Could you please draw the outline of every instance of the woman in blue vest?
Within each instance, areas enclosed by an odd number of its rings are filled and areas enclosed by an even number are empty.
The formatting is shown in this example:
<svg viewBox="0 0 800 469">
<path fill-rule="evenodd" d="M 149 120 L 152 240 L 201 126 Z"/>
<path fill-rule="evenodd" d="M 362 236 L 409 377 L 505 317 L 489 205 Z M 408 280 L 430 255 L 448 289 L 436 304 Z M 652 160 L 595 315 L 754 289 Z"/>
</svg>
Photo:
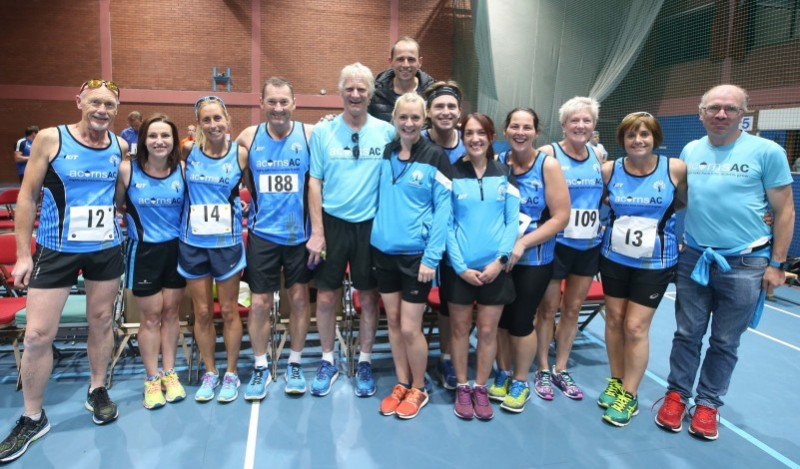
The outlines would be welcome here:
<svg viewBox="0 0 800 469">
<path fill-rule="evenodd" d="M 651 321 L 668 285 L 673 279 L 678 257 L 678 244 L 675 233 L 676 198 L 686 191 L 686 164 L 679 159 L 656 155 L 653 151 L 663 142 L 663 132 L 657 120 L 647 112 L 636 112 L 624 117 L 617 130 L 617 143 L 624 148 L 626 156 L 603 165 L 602 174 L 611 209 L 609 225 L 604 232 L 600 265 L 606 304 L 605 335 L 611 375 L 607 387 L 598 400 L 598 405 L 605 409 L 603 420 L 617 426 L 626 426 L 638 411 L 637 391 L 647 366 L 649 354 L 649 332 Z"/>
<path fill-rule="evenodd" d="M 425 103 L 422 97 L 413 92 L 402 95 L 396 102 L 392 117 L 398 137 L 386 146 L 380 168 L 379 203 L 371 234 L 373 270 L 387 315 L 391 348 L 396 371 L 397 382 L 390 395 L 382 400 L 380 411 L 383 415 L 396 415 L 403 419 L 414 418 L 428 402 L 428 394 L 425 388 L 425 372 L 427 364 L 428 348 L 422 329 L 422 320 L 429 291 L 444 250 L 451 213 L 451 195 L 450 164 L 444 151 L 438 146 L 421 137 L 420 133 L 425 120 Z"/>
<path fill-rule="evenodd" d="M 570 201 L 569 194 L 560 165 L 555 159 L 536 149 L 534 145 L 539 129 L 539 118 L 535 111 L 529 108 L 516 108 L 507 115 L 504 126 L 504 133 L 512 149 L 499 155 L 499 161 L 510 168 L 517 181 L 520 193 L 520 223 L 515 244 L 507 268 L 514 282 L 516 297 L 513 303 L 505 306 L 499 323 L 497 360 L 498 368 L 494 383 L 489 389 L 489 398 L 502 402 L 501 408 L 516 413 L 522 412 L 531 393 L 528 381 L 528 373 L 537 352 L 537 338 L 534 328 L 535 313 L 551 280 L 556 236 L 567 224 L 570 214 Z"/>
<path fill-rule="evenodd" d="M 177 272 L 179 235 L 184 201 L 185 183 L 178 142 L 178 131 L 174 121 L 162 114 L 156 114 L 145 121 L 139 134 L 137 159 L 120 162 L 116 193 L 116 207 L 125 206 L 127 222 L 126 268 L 125 287 L 131 290 L 140 313 L 140 326 L 138 334 L 139 347 L 147 376 L 144 385 L 144 408 L 151 409 L 162 407 L 167 402 L 176 402 L 187 396 L 174 370 L 179 328 L 179 310 L 186 282 Z M 162 370 L 158 369 L 158 352 L 162 352 Z"/>
<path fill-rule="evenodd" d="M 463 139 L 467 153 L 453 165 L 452 194 L 453 217 L 446 245 L 448 264 L 444 275 L 451 317 L 451 353 L 458 383 L 456 390 L 454 412 L 459 418 L 489 420 L 494 416 L 486 386 L 496 354 L 497 327 L 504 306 L 514 300 L 514 285 L 506 269 L 515 244 L 519 220 L 520 200 L 515 178 L 508 167 L 495 160 L 492 142 L 496 135 L 494 124 L 487 115 L 474 113 L 465 117 L 462 125 Z M 474 304 L 477 304 L 477 327 L 478 333 L 477 370 L 474 388 L 470 387 L 467 377 L 468 337 L 471 329 Z"/>
<path fill-rule="evenodd" d="M 534 389 L 537 395 L 546 400 L 552 400 L 554 396 L 552 385 L 556 385 L 567 398 L 578 400 L 583 398 L 583 392 L 576 384 L 567 369 L 569 357 L 577 330 L 578 315 L 591 285 L 593 277 L 597 274 L 600 251 L 600 203 L 603 192 L 600 157 L 596 153 L 590 142 L 599 115 L 599 104 L 593 98 L 575 97 L 564 103 L 558 111 L 564 138 L 540 149 L 550 156 L 554 156 L 561 166 L 570 193 L 571 207 L 569 223 L 557 236 L 553 276 L 536 315 L 536 326 L 538 337 L 538 371 L 535 376 Z M 555 315 L 560 306 L 561 314 L 556 338 L 556 362 L 550 369 L 548 353 L 553 337 Z M 560 288 L 564 281 L 563 297 Z"/>
<path fill-rule="evenodd" d="M 188 142 L 183 150 L 187 155 L 186 166 L 187 200 L 183 214 L 178 271 L 186 278 L 195 317 L 194 329 L 199 351 L 206 370 L 195 396 L 195 401 L 204 402 L 214 399 L 216 388 L 221 384 L 218 402 L 231 402 L 237 398 L 240 381 L 236 371 L 243 330 L 237 304 L 240 274 L 246 263 L 242 235 L 242 213 L 240 204 L 239 189 L 242 173 L 248 166 L 248 151 L 230 140 L 230 118 L 223 100 L 215 96 L 199 98 L 194 107 L 199 131 L 195 142 Z M 223 334 L 227 357 L 226 373 L 221 380 L 214 359 L 216 333 L 213 322 L 214 305 L 212 287 L 215 281 L 224 325 Z"/>
</svg>

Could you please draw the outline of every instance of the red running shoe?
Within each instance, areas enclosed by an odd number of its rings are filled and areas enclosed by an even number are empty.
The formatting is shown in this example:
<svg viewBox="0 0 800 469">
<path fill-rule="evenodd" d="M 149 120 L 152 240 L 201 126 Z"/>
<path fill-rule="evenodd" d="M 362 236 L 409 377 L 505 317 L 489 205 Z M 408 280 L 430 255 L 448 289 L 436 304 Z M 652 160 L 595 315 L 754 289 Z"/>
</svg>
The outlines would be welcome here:
<svg viewBox="0 0 800 469">
<path fill-rule="evenodd" d="M 675 391 L 669 391 L 665 396 L 657 401 L 654 406 L 660 401 L 664 401 L 655 418 L 655 423 L 660 427 L 675 432 L 680 432 L 682 429 L 682 422 L 686 409 L 686 404 L 682 402 L 681 396 Z"/>
<path fill-rule="evenodd" d="M 717 409 L 702 405 L 696 405 L 694 409 L 694 413 L 692 417 L 689 432 L 693 435 L 709 440 L 715 440 L 719 437 L 718 430 L 718 425 L 717 421 L 718 417 L 718 413 Z"/>
</svg>

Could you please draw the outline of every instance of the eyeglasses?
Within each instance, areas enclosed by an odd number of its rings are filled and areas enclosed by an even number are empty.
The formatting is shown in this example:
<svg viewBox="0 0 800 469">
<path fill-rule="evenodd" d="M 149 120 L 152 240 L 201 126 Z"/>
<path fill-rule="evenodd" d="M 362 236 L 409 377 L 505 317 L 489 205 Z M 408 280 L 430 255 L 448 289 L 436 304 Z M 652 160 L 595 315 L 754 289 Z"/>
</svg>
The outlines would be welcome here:
<svg viewBox="0 0 800 469">
<path fill-rule="evenodd" d="M 351 141 L 352 141 L 354 145 L 351 151 L 353 155 L 356 159 L 358 159 L 360 155 L 359 140 L 359 134 L 357 133 L 353 133 L 351 137 Z"/>
<path fill-rule="evenodd" d="M 640 112 L 633 112 L 625 116 L 623 119 L 624 120 L 630 117 L 634 116 L 639 117 L 639 116 L 652 118 L 654 116 L 650 114 L 650 113 L 642 111 L 638 111 Z"/>
<path fill-rule="evenodd" d="M 726 115 L 738 115 L 743 113 L 744 109 L 736 106 L 730 105 L 726 106 L 714 105 L 708 106 L 701 106 L 700 109 L 708 116 L 714 116 L 718 114 L 721 110 L 725 111 Z"/>
<path fill-rule="evenodd" d="M 90 79 L 83 83 L 80 89 L 79 94 L 80 94 L 86 89 L 96 89 L 105 86 L 109 90 L 117 94 L 117 97 L 119 97 L 120 91 L 118 86 L 115 82 L 98 79 Z"/>
<path fill-rule="evenodd" d="M 213 102 L 217 102 L 221 105 L 223 109 L 227 109 L 226 108 L 224 101 L 220 98 L 216 96 L 210 95 L 208 96 L 202 97 L 197 100 L 194 106 L 194 110 L 196 114 L 197 113 L 198 107 L 201 103 L 210 101 Z"/>
</svg>

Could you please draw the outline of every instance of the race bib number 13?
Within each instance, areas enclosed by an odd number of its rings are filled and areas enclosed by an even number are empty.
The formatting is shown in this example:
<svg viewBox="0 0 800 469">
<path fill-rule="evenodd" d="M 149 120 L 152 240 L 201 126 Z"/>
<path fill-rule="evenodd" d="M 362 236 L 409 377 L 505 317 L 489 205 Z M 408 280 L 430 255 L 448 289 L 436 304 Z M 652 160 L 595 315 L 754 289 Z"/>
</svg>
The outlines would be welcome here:
<svg viewBox="0 0 800 469">
<path fill-rule="evenodd" d="M 613 251 L 628 257 L 638 259 L 652 257 L 657 233 L 657 228 L 658 220 L 650 218 L 633 216 L 624 216 L 615 220 L 612 230 L 611 243 L 611 247 Z"/>
<path fill-rule="evenodd" d="M 69 215 L 70 219 L 69 223 L 68 240 L 79 242 L 88 242 L 109 241 L 114 239 L 114 231 L 115 219 L 113 206 L 75 206 L 70 208 Z"/>
</svg>

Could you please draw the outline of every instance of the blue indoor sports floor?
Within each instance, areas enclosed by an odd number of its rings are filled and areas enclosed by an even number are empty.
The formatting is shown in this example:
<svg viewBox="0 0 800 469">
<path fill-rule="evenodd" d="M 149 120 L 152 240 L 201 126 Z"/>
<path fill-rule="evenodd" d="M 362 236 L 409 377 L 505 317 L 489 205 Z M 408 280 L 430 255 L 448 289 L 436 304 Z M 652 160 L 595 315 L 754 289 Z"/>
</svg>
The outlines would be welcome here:
<svg viewBox="0 0 800 469">
<path fill-rule="evenodd" d="M 523 414 L 510 414 L 497 409 L 491 422 L 461 421 L 452 414 L 452 394 L 437 385 L 426 408 L 414 420 L 404 421 L 378 414 L 379 400 L 390 391 L 394 383 L 389 353 L 377 353 L 374 361 L 379 393 L 371 398 L 355 398 L 351 382 L 342 373 L 329 396 L 292 398 L 283 393 L 283 369 L 288 348 L 284 353 L 278 381 L 270 386 L 268 398 L 258 405 L 239 399 L 231 404 L 195 403 L 192 398 L 197 385 L 187 386 L 188 400 L 150 412 L 141 406 L 143 369 L 137 356 L 124 357 L 117 370 L 111 396 L 119 405 L 120 419 L 104 427 L 95 426 L 83 406 L 88 382 L 88 365 L 84 353 L 66 353 L 57 364 L 44 403 L 53 429 L 9 467 L 51 468 L 239 468 L 262 467 L 299 468 L 353 467 L 480 468 L 562 467 L 671 468 L 694 467 L 800 467 L 800 408 L 796 395 L 800 385 L 800 290 L 783 287 L 769 303 L 758 330 L 749 330 L 742 339 L 739 362 L 721 413 L 720 437 L 716 442 L 701 441 L 687 434 L 688 420 L 678 435 L 655 427 L 651 405 L 665 393 L 669 352 L 674 328 L 674 291 L 667 294 L 652 323 L 650 366 L 639 391 L 641 411 L 629 426 L 620 429 L 603 423 L 595 400 L 605 386 L 608 371 L 603 339 L 603 318 L 597 317 L 577 339 L 569 368 L 586 395 L 583 401 L 571 401 L 559 393 L 548 403 L 534 395 Z M 22 393 L 15 391 L 16 370 L 10 348 L 4 344 L 0 350 L 0 432 L 5 436 L 22 411 Z M 239 373 L 245 382 L 249 377 L 250 349 L 242 350 Z M 318 356 L 304 355 L 306 378 L 311 381 Z M 432 350 L 429 370 L 434 370 L 439 351 Z M 186 365 L 179 350 L 178 363 Z"/>
</svg>

